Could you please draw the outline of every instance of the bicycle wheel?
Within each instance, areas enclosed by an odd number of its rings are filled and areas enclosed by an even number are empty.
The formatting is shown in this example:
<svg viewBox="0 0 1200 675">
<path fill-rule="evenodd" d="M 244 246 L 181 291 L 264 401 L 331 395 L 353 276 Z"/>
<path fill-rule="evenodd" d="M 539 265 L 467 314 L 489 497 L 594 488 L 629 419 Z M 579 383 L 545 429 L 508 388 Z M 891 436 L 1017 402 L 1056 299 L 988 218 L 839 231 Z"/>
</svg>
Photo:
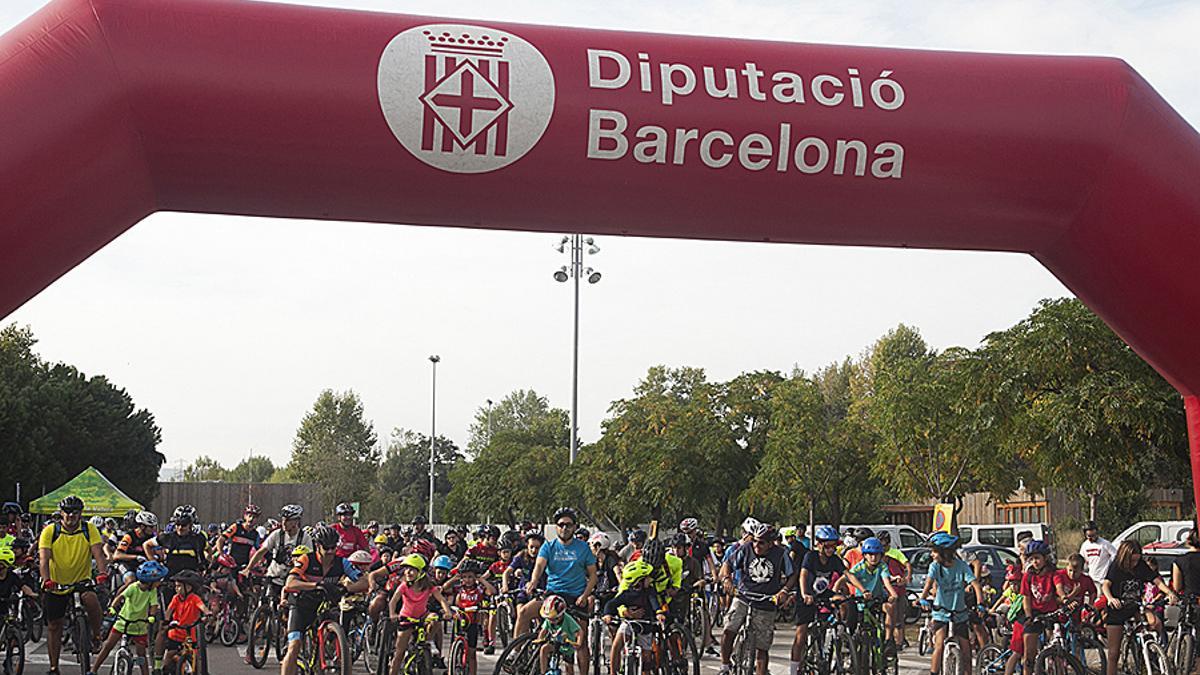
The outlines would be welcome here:
<svg viewBox="0 0 1200 675">
<path fill-rule="evenodd" d="M 0 659 L 0 672 L 4 675 L 22 675 L 25 665 L 25 655 L 24 638 L 15 630 L 9 626 L 5 626 L 0 632 L 0 650 L 2 650 L 2 659 Z"/>
<path fill-rule="evenodd" d="M 178 668 L 179 675 L 198 675 L 199 671 L 198 664 L 198 655 L 196 649 L 192 648 L 191 650 L 181 653 L 179 657 Z"/>
<path fill-rule="evenodd" d="M 836 675 L 855 675 L 861 672 L 862 663 L 851 635 L 845 626 L 838 626 L 835 630 L 829 632 L 829 650 L 826 664 L 827 672 Z"/>
<path fill-rule="evenodd" d="M 222 645 L 230 648 L 236 644 L 239 632 L 239 627 L 233 611 L 231 607 L 227 606 L 219 618 L 219 638 Z"/>
<path fill-rule="evenodd" d="M 374 672 L 380 675 L 388 673 L 392 655 L 394 650 L 395 638 L 394 628 L 391 621 L 385 618 L 378 623 L 375 628 L 376 635 L 374 641 L 376 658 Z"/>
<path fill-rule="evenodd" d="M 129 652 L 123 648 L 118 653 L 114 662 L 113 675 L 133 675 L 133 661 Z"/>
<path fill-rule="evenodd" d="M 454 639 L 449 652 L 447 663 L 447 675 L 468 675 L 468 669 L 466 649 L 462 639 Z"/>
<path fill-rule="evenodd" d="M 943 648 L 943 657 L 941 667 L 941 671 L 942 675 L 959 675 L 960 671 L 960 666 L 961 654 L 959 646 L 956 640 L 948 639 Z"/>
<path fill-rule="evenodd" d="M 1171 661 L 1174 668 L 1174 672 L 1180 675 L 1185 675 L 1191 672 L 1195 650 L 1195 637 L 1190 628 L 1173 635 L 1172 648 L 1169 655 L 1174 657 Z"/>
<path fill-rule="evenodd" d="M 1148 675 L 1172 675 L 1170 664 L 1165 651 L 1158 642 L 1147 640 L 1143 646 L 1146 662 L 1149 668 Z"/>
<path fill-rule="evenodd" d="M 253 668 L 259 669 L 263 668 L 271 648 L 272 639 L 271 628 L 271 613 L 269 608 L 265 606 L 260 606 L 254 612 L 251 617 L 247 648 L 248 661 Z"/>
<path fill-rule="evenodd" d="M 500 643 L 502 649 L 507 647 L 512 638 L 512 619 L 507 604 L 502 603 L 496 608 L 495 621 L 495 637 Z"/>
<path fill-rule="evenodd" d="M 997 675 L 1004 672 L 1007 655 L 1006 650 L 1002 647 L 996 644 L 988 644 L 977 654 L 974 669 L 974 675 Z"/>
<path fill-rule="evenodd" d="M 1084 670 L 1082 665 L 1075 655 L 1060 647 L 1048 647 L 1039 652 L 1035 661 L 1035 675 L 1084 675 Z"/>
<path fill-rule="evenodd" d="M 26 634 L 31 642 L 38 642 L 41 638 L 43 631 L 43 623 L 41 619 L 41 608 L 37 601 L 29 598 L 22 598 L 23 607 L 22 612 L 26 626 Z"/>
<path fill-rule="evenodd" d="M 926 626 L 922 626 L 919 630 L 917 643 L 918 655 L 923 657 L 931 654 L 932 650 L 932 641 L 930 631 Z"/>
<path fill-rule="evenodd" d="M 539 675 L 539 668 L 537 646 L 534 642 L 535 633 L 529 632 L 514 638 L 499 656 L 494 671 L 494 675 Z"/>
<path fill-rule="evenodd" d="M 676 625 L 670 628 L 666 636 L 667 646 L 666 652 L 667 656 L 666 675 L 699 675 L 700 669 L 700 658 L 692 635 L 680 626 Z"/>
<path fill-rule="evenodd" d="M 87 621 L 86 614 L 80 611 L 72 630 L 72 640 L 81 675 L 88 675 L 90 668 L 92 636 Z"/>
<path fill-rule="evenodd" d="M 747 629 L 745 625 L 741 628 L 735 636 L 732 648 L 732 671 L 733 675 L 754 675 L 754 659 L 751 647 L 746 643 L 748 635 Z M 748 617 L 744 620 L 748 623 L 750 619 Z"/>
<path fill-rule="evenodd" d="M 1081 663 L 1089 675 L 1105 675 L 1107 671 L 1107 649 L 1104 643 L 1094 637 L 1085 636 L 1079 638 L 1078 644 L 1082 654 Z M 1179 673 L 1185 673 L 1189 671 L 1175 671 Z"/>
<path fill-rule="evenodd" d="M 327 673 L 334 675 L 351 675 L 351 666 L 349 645 L 344 631 L 340 624 L 332 620 L 326 620 L 319 626 L 317 636 L 318 642 L 317 658 L 318 672 Z"/>
<path fill-rule="evenodd" d="M 287 615 L 279 612 L 272 612 L 271 627 L 269 631 L 276 655 L 277 661 L 282 662 L 287 649 L 286 640 Z"/>
</svg>

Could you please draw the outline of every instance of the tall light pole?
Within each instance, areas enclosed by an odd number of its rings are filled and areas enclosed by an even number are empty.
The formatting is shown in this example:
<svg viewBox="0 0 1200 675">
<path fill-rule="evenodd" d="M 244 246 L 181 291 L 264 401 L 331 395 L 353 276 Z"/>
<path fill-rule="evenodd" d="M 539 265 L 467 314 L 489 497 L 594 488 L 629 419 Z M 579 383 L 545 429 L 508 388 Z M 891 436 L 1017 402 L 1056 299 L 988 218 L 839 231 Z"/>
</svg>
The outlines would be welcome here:
<svg viewBox="0 0 1200 675">
<path fill-rule="evenodd" d="M 574 323 L 573 344 L 572 397 L 569 461 L 572 465 L 576 458 L 578 441 L 578 378 L 579 344 L 579 291 L 581 278 L 586 278 L 589 284 L 596 284 L 601 278 L 600 272 L 590 267 L 583 267 L 584 254 L 594 255 L 600 251 L 593 238 L 577 234 L 564 236 L 556 248 L 561 253 L 566 252 L 568 245 L 570 249 L 570 264 L 562 267 L 554 273 L 555 280 L 564 283 L 570 279 L 574 279 Z"/>
<path fill-rule="evenodd" d="M 486 399 L 487 409 L 487 444 L 490 445 L 492 434 L 492 415 L 493 401 L 490 399 Z"/>
<path fill-rule="evenodd" d="M 429 490 L 428 521 L 431 525 L 434 521 L 435 468 L 436 417 L 436 367 L 441 358 L 437 355 L 431 355 L 429 359 L 432 365 L 431 433 L 430 438 L 429 471 Z"/>
</svg>

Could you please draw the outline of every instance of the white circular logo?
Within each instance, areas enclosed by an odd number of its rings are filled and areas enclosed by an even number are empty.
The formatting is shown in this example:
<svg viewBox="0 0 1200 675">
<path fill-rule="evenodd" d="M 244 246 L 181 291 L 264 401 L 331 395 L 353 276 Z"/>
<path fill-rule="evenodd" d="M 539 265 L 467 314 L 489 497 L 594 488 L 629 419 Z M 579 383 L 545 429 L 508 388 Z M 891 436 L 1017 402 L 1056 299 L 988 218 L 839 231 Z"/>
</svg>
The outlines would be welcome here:
<svg viewBox="0 0 1200 675">
<path fill-rule="evenodd" d="M 456 173 L 482 173 L 502 168 L 522 157 L 536 144 L 545 131 L 553 111 L 555 95 L 553 74 L 544 56 L 528 41 L 505 31 L 465 24 L 427 24 L 402 31 L 389 42 L 381 57 L 378 70 L 378 91 L 382 111 L 394 135 L 411 154 L 433 167 Z"/>
</svg>

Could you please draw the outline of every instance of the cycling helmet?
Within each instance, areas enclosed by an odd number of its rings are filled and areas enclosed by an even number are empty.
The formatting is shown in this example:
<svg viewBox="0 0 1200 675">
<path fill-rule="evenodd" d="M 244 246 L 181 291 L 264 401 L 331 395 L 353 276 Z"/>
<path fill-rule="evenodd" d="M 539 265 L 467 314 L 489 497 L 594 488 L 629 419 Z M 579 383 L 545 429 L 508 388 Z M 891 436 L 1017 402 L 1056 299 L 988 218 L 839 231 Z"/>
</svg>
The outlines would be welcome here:
<svg viewBox="0 0 1200 675">
<path fill-rule="evenodd" d="M 692 517 L 682 519 L 678 527 L 681 532 L 690 533 L 699 530 L 699 524 L 697 519 Z"/>
<path fill-rule="evenodd" d="M 17 537 L 10 541 L 9 546 L 14 550 L 20 549 L 23 550 L 28 550 L 31 545 L 29 541 L 22 537 Z"/>
<path fill-rule="evenodd" d="M 763 539 L 771 529 L 769 526 L 756 520 L 744 533 L 747 534 L 756 539 Z"/>
<path fill-rule="evenodd" d="M 840 538 L 837 530 L 833 527 L 829 525 L 821 525 L 816 528 L 815 539 L 819 542 L 837 542 Z"/>
<path fill-rule="evenodd" d="M 798 529 L 793 526 L 786 526 L 780 529 L 780 533 L 783 538 L 796 537 Z"/>
<path fill-rule="evenodd" d="M 522 540 L 522 536 L 520 532 L 514 529 L 509 529 L 499 538 L 499 543 L 502 548 L 515 548 L 519 547 Z"/>
<path fill-rule="evenodd" d="M 581 540 L 586 541 L 590 538 L 591 533 L 589 529 L 585 527 L 581 527 L 576 530 L 574 537 Z"/>
<path fill-rule="evenodd" d="M 155 528 L 158 524 L 158 520 L 154 513 L 147 511 L 141 511 L 136 514 L 134 520 L 136 525 L 142 525 L 140 526 Z"/>
<path fill-rule="evenodd" d="M 561 507 L 554 512 L 553 516 L 555 523 L 561 518 L 565 516 L 571 518 L 572 522 L 578 523 L 578 517 L 576 511 L 570 507 Z"/>
<path fill-rule="evenodd" d="M 454 566 L 453 562 L 449 556 L 441 555 L 432 560 L 432 568 L 438 569 L 451 570 Z"/>
<path fill-rule="evenodd" d="M 346 515 L 355 515 L 354 507 L 348 503 L 343 502 L 338 504 L 335 508 L 335 515 L 339 516 Z"/>
<path fill-rule="evenodd" d="M 0 565 L 13 566 L 15 562 L 15 555 L 12 549 L 6 546 L 7 547 L 0 547 Z"/>
<path fill-rule="evenodd" d="M 561 596 L 555 595 L 549 595 L 544 600 L 540 612 L 541 617 L 552 622 L 556 623 L 561 620 L 567 609 L 566 602 Z M 558 516 L 556 513 L 556 520 Z"/>
<path fill-rule="evenodd" d="M 1040 554 L 1044 556 L 1049 556 L 1051 552 L 1050 548 L 1044 540 L 1030 540 L 1026 545 L 1025 551 L 1027 556 L 1031 556 L 1036 554 Z"/>
<path fill-rule="evenodd" d="M 493 537 L 500 538 L 500 532 L 499 527 L 493 524 L 482 526 L 484 527 L 480 529 L 486 530 L 484 532 L 484 537 Z"/>
<path fill-rule="evenodd" d="M 884 548 L 882 543 L 877 537 L 868 537 L 861 543 L 861 552 L 864 554 L 884 554 Z"/>
<path fill-rule="evenodd" d="M 388 544 L 389 540 L 388 536 L 384 534 L 379 534 L 373 539 L 374 543 L 382 545 L 383 544 Z"/>
<path fill-rule="evenodd" d="M 311 554 L 313 551 L 309 546 L 301 544 L 293 548 L 291 555 L 294 556 L 299 556 Z"/>
<path fill-rule="evenodd" d="M 4 503 L 0 511 L 5 515 L 19 515 L 22 513 L 22 509 L 17 502 L 9 501 Z"/>
<path fill-rule="evenodd" d="M 280 520 L 296 519 L 302 517 L 303 513 L 303 507 L 296 504 L 290 504 L 283 506 L 280 510 Z"/>
<path fill-rule="evenodd" d="M 237 563 L 229 553 L 223 553 L 217 556 L 216 562 L 222 567 L 229 569 L 233 569 L 237 567 Z"/>
<path fill-rule="evenodd" d="M 371 554 L 363 550 L 357 550 L 348 557 L 349 562 L 353 564 L 372 564 L 372 558 Z"/>
<path fill-rule="evenodd" d="M 172 575 L 171 581 L 180 582 L 193 586 L 195 588 L 201 588 L 204 584 L 204 578 L 198 573 L 192 570 L 184 570 Z"/>
<path fill-rule="evenodd" d="M 654 539 L 647 542 L 641 552 L 641 559 L 653 567 L 658 568 L 665 562 L 665 546 L 661 541 Z"/>
<path fill-rule="evenodd" d="M 635 560 L 626 564 L 622 570 L 622 581 L 627 586 L 631 585 L 645 578 L 651 577 L 654 572 L 654 567 L 641 560 Z"/>
<path fill-rule="evenodd" d="M 267 528 L 268 532 L 276 529 L 280 526 L 280 522 L 274 518 L 268 518 L 265 524 L 266 529 Z"/>
<path fill-rule="evenodd" d="M 129 510 L 124 515 L 122 521 L 122 529 L 129 531 L 133 529 L 136 525 L 136 517 L 139 511 L 135 510 Z"/>
<path fill-rule="evenodd" d="M 748 517 L 742 522 L 741 527 L 743 534 L 751 534 L 755 527 L 762 524 L 756 518 Z"/>
<path fill-rule="evenodd" d="M 930 537 L 929 542 L 933 548 L 942 549 L 948 549 L 952 548 L 958 544 L 959 538 L 946 532 L 936 532 Z"/>
<path fill-rule="evenodd" d="M 866 527 L 860 527 L 855 530 L 855 535 L 861 543 L 862 542 L 869 538 L 876 536 L 874 531 L 870 528 Z"/>
<path fill-rule="evenodd" d="M 647 533 L 643 530 L 639 529 L 634 529 L 629 536 L 629 541 L 632 543 L 645 543 L 648 537 Z"/>
<path fill-rule="evenodd" d="M 93 516 L 89 519 L 89 523 L 98 529 L 102 529 L 105 525 L 105 521 L 104 517 L 97 515 L 98 516 Z"/>
<path fill-rule="evenodd" d="M 419 554 L 412 553 L 401 559 L 400 566 L 403 567 L 411 567 L 423 573 L 427 565 L 425 558 Z"/>
<path fill-rule="evenodd" d="M 247 504 L 242 514 L 250 514 L 256 516 L 260 516 L 262 512 L 258 506 L 254 504 Z"/>
<path fill-rule="evenodd" d="M 436 545 L 432 542 L 426 539 L 417 539 L 411 546 L 412 552 L 421 555 L 427 560 L 433 558 L 437 553 Z"/>
<path fill-rule="evenodd" d="M 65 513 L 72 512 L 81 512 L 84 508 L 84 503 L 77 495 L 69 495 L 61 500 L 59 503 L 59 510 Z"/>
<path fill-rule="evenodd" d="M 428 522 L 425 516 L 418 514 L 411 519 L 411 525 L 424 525 L 428 523 Z"/>
<path fill-rule="evenodd" d="M 460 574 L 482 574 L 483 570 L 483 566 L 476 560 L 468 558 L 458 567 Z"/>
<path fill-rule="evenodd" d="M 678 531 L 670 540 L 669 544 L 673 547 L 685 547 L 690 545 L 691 541 L 687 534 Z"/>
<path fill-rule="evenodd" d="M 334 528 L 327 526 L 319 526 L 313 530 L 311 534 L 314 545 L 320 548 L 328 550 L 336 548 L 340 539 L 340 535 Z"/>
<path fill-rule="evenodd" d="M 611 537 L 605 532 L 598 531 L 598 532 L 592 534 L 589 539 L 589 544 L 599 544 L 601 549 L 606 549 L 610 548 L 612 544 Z"/>
<path fill-rule="evenodd" d="M 136 570 L 135 575 L 138 581 L 149 583 L 160 581 L 166 578 L 169 572 L 165 565 L 155 560 L 148 560 L 141 563 Z"/>
</svg>

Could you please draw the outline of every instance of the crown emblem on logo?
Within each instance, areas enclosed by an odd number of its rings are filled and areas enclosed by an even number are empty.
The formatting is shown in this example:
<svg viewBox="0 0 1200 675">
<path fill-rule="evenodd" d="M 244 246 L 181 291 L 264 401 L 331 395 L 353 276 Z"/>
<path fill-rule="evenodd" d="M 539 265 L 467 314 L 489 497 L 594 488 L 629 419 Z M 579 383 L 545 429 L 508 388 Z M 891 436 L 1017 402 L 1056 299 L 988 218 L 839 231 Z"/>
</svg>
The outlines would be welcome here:
<svg viewBox="0 0 1200 675">
<path fill-rule="evenodd" d="M 439 24 L 414 27 L 395 36 L 381 58 L 379 74 L 380 102 L 394 134 L 407 149 L 424 162 L 446 170 L 470 173 L 493 170 L 517 160 L 532 148 L 544 131 L 554 108 L 554 78 L 543 55 L 527 41 L 502 30 L 458 24 Z"/>
</svg>

